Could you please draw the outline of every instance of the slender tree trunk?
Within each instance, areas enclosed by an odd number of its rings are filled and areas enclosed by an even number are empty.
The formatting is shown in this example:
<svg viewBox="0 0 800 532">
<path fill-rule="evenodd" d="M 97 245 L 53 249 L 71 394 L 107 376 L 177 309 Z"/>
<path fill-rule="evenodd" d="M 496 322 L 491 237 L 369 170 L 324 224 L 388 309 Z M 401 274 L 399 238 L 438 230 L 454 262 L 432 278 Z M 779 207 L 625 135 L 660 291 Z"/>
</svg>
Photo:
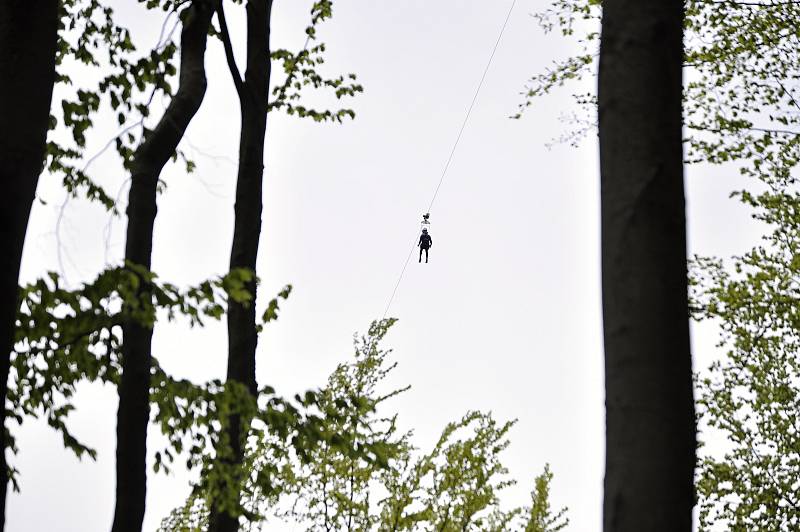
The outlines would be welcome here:
<svg viewBox="0 0 800 532">
<path fill-rule="evenodd" d="M 206 89 L 204 57 L 213 8 L 207 0 L 194 0 L 185 15 L 181 37 L 181 59 L 179 88 L 162 118 L 134 155 L 127 212 L 128 220 L 125 256 L 127 261 L 150 269 L 152 251 L 154 223 L 157 211 L 156 196 L 160 173 L 173 155 L 191 120 L 200 108 Z M 141 531 L 146 499 L 146 441 L 149 416 L 149 404 L 152 328 L 129 320 L 123 325 L 122 374 L 119 390 L 119 403 L 117 419 L 116 484 L 116 503 L 112 532 Z M 143 284 L 141 296 L 146 297 L 147 287 Z"/>
<path fill-rule="evenodd" d="M 26 230 L 39 176 L 43 167 L 50 109 L 55 75 L 55 57 L 57 43 L 59 0 L 40 0 L 33 10 L 28 0 L 1 0 L 0 5 L 0 181 L 3 187 L 0 204 L 0 399 L 5 401 L 8 385 L 10 354 L 13 348 L 14 326 L 17 307 L 19 271 Z M 4 528 L 7 485 L 7 466 L 5 451 L 8 444 L 5 433 L 5 410 L 0 407 L 0 531 Z"/>
<path fill-rule="evenodd" d="M 606 463 L 603 529 L 607 532 L 688 532 L 692 529 L 693 475 L 695 460 L 695 427 L 689 335 L 685 219 L 682 154 L 682 41 L 683 1 L 603 0 L 603 11 L 599 81 L 599 123 L 601 174 L 602 268 L 606 403 Z"/>
<path fill-rule="evenodd" d="M 247 60 L 245 76 L 240 89 L 241 128 L 235 211 L 235 223 L 230 262 L 230 270 L 243 268 L 255 271 L 261 228 L 263 167 L 269 82 L 271 69 L 269 43 L 272 0 L 248 0 L 246 5 L 247 19 Z M 254 396 L 257 392 L 255 366 L 257 339 L 255 306 L 256 284 L 254 280 L 247 288 L 253 296 L 253 303 L 247 306 L 230 301 L 227 315 L 228 335 L 228 357 L 227 380 L 244 384 Z M 233 415 L 229 427 L 229 435 L 235 464 L 241 464 L 244 452 L 243 447 L 250 421 Z M 238 517 L 212 506 L 209 532 L 238 532 Z"/>
</svg>

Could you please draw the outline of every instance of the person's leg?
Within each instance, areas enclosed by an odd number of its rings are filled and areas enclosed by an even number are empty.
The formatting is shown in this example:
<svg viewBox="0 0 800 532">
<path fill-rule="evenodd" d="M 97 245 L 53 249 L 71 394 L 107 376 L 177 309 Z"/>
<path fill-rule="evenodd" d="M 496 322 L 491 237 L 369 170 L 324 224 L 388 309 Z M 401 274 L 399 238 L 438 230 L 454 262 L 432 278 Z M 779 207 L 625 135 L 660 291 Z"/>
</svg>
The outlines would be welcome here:
<svg viewBox="0 0 800 532">
<path fill-rule="evenodd" d="M 423 249 L 424 248 L 420 247 L 419 257 L 419 261 L 417 261 L 421 263 L 422 256 L 423 250 Z"/>
<path fill-rule="evenodd" d="M 428 263 L 428 257 L 429 249 L 427 248 L 425 248 L 425 262 Z"/>
</svg>

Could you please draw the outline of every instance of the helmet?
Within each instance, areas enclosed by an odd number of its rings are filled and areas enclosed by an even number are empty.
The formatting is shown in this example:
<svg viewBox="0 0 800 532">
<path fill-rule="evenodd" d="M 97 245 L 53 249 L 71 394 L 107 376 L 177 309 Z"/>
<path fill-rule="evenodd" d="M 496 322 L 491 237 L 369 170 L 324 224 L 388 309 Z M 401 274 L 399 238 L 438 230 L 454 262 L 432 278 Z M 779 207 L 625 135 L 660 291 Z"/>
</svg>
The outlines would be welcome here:
<svg viewBox="0 0 800 532">
<path fill-rule="evenodd" d="M 423 228 L 422 230 L 422 234 L 423 233 L 427 234 L 428 231 L 427 228 Z"/>
</svg>

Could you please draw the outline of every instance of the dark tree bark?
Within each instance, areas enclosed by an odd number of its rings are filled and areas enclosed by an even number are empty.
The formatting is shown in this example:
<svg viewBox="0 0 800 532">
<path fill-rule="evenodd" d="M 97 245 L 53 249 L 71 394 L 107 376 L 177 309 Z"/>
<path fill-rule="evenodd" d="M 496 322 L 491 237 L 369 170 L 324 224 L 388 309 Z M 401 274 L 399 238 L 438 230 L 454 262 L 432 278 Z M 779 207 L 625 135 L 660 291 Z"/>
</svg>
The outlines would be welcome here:
<svg viewBox="0 0 800 532">
<path fill-rule="evenodd" d="M 682 155 L 682 41 L 683 1 L 603 0 L 603 12 L 598 96 L 601 174 L 602 268 L 606 403 L 606 464 L 604 506 L 604 531 L 609 532 L 688 532 L 692 529 L 693 473 L 695 461 L 695 431 L 688 315 L 685 215 Z"/>
<path fill-rule="evenodd" d="M 240 79 L 230 55 L 231 69 L 240 99 L 241 127 L 235 211 L 235 223 L 230 262 L 230 270 L 242 268 L 255 271 L 261 229 L 263 166 L 269 84 L 271 71 L 269 43 L 272 0 L 248 0 L 246 5 L 247 19 L 247 61 L 244 79 Z M 253 280 L 247 288 L 253 296 L 253 304 L 245 305 L 230 301 L 227 315 L 228 335 L 228 356 L 227 379 L 245 385 L 253 396 L 257 393 L 255 369 L 257 340 L 255 305 L 256 285 Z M 242 464 L 244 451 L 243 447 L 250 421 L 233 415 L 228 430 L 235 464 Z M 238 532 L 238 517 L 212 505 L 209 532 Z"/>
<path fill-rule="evenodd" d="M 59 14 L 59 0 L 41 0 L 33 10 L 28 0 L 3 0 L 0 4 L 0 181 L 4 189 L 0 197 L 0 351 L 0 400 L 5 401 L 9 377 L 10 354 L 13 348 L 14 326 L 17 307 L 19 271 L 26 230 L 39 176 L 43 168 L 50 109 L 55 76 L 55 60 Z M 0 407 L 0 531 L 4 528 L 7 485 L 5 450 L 8 444 L 5 433 L 5 409 Z"/>
<path fill-rule="evenodd" d="M 161 171 L 173 155 L 190 122 L 200 108 L 206 89 L 204 59 L 208 33 L 214 8 L 207 0 L 194 0 L 184 15 L 181 37 L 181 60 L 178 89 L 161 120 L 136 151 L 132 162 L 125 257 L 127 261 L 150 269 L 152 252 L 154 223 L 157 211 L 157 187 Z M 149 417 L 149 403 L 152 329 L 130 320 L 123 324 L 122 373 L 119 389 L 119 403 L 117 419 L 116 482 L 116 503 L 112 532 L 141 532 L 146 500 L 146 442 Z M 147 297 L 147 286 L 143 284 L 141 296 Z"/>
</svg>

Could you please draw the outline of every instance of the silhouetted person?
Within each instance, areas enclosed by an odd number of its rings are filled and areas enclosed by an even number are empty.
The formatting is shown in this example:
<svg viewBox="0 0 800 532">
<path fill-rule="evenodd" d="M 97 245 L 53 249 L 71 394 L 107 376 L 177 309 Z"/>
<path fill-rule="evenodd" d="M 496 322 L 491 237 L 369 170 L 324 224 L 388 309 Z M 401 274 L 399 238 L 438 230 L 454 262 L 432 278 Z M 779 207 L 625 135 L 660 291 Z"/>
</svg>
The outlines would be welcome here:
<svg viewBox="0 0 800 532">
<path fill-rule="evenodd" d="M 422 255 L 424 250 L 425 256 L 425 262 L 428 263 L 428 251 L 432 246 L 432 238 L 428 233 L 427 229 L 423 228 L 418 245 L 420 248 L 419 262 L 423 261 L 422 260 Z"/>
</svg>

